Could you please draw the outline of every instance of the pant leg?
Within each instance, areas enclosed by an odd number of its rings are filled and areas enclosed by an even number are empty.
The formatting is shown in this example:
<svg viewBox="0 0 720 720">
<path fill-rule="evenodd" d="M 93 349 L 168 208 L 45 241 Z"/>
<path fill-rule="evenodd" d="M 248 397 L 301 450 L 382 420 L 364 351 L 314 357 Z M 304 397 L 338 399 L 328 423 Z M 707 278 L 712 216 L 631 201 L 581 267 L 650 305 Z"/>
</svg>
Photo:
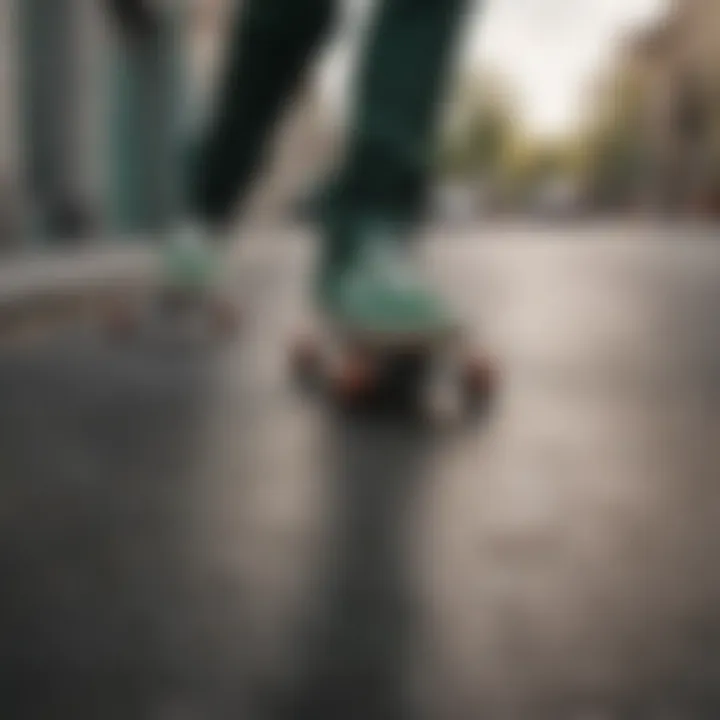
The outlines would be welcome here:
<svg viewBox="0 0 720 720">
<path fill-rule="evenodd" d="M 247 0 L 235 20 L 213 119 L 192 160 L 189 204 L 194 211 L 210 223 L 223 223 L 249 184 L 260 161 L 274 125 L 288 96 L 296 90 L 313 54 L 331 23 L 334 0 Z"/>
<path fill-rule="evenodd" d="M 467 0 L 382 0 L 365 52 L 365 59 L 359 76 L 355 112 L 352 116 L 348 152 L 335 187 L 330 190 L 327 210 L 351 217 L 358 213 L 378 214 L 389 219 L 413 220 L 423 208 L 434 157 L 438 122 L 463 16 L 468 4 Z"/>
</svg>

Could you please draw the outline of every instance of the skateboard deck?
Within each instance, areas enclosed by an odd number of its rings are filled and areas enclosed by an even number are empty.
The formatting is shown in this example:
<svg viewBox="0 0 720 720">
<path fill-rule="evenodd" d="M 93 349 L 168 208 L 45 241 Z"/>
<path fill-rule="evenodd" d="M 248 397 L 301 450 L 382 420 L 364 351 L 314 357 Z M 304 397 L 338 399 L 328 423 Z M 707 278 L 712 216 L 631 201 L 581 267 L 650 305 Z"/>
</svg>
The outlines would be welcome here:
<svg viewBox="0 0 720 720">
<path fill-rule="evenodd" d="M 393 332 L 360 330 L 331 323 L 323 323 L 298 335 L 292 348 L 291 360 L 295 377 L 306 387 L 324 390 L 332 398 L 348 409 L 384 406 L 407 407 L 432 415 L 456 414 L 478 409 L 489 397 L 496 380 L 496 365 L 489 357 L 480 354 L 469 347 L 463 328 L 458 325 L 435 333 Z"/>
</svg>

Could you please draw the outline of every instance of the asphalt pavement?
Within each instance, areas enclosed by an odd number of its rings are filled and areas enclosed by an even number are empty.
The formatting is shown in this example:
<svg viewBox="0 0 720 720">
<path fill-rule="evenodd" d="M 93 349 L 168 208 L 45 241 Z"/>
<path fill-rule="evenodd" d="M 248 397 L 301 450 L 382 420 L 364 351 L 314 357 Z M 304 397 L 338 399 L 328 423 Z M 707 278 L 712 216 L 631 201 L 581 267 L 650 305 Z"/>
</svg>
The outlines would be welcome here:
<svg viewBox="0 0 720 720">
<path fill-rule="evenodd" d="M 477 421 L 443 433 L 402 417 L 348 417 L 294 390 L 287 371 L 287 343 L 303 318 L 303 282 L 312 260 L 312 245 L 296 232 L 247 239 L 226 266 L 247 320 L 241 336 L 225 344 L 150 333 L 120 344 L 82 327 L 0 350 L 0 711 L 6 720 L 147 720 L 302 719 L 690 720 L 720 717 L 720 384 L 720 247 L 714 227 L 609 223 L 589 225 L 513 223 L 433 230 L 427 244 L 428 267 L 466 317 L 478 348 L 499 358 L 503 376 L 493 403 Z"/>
</svg>

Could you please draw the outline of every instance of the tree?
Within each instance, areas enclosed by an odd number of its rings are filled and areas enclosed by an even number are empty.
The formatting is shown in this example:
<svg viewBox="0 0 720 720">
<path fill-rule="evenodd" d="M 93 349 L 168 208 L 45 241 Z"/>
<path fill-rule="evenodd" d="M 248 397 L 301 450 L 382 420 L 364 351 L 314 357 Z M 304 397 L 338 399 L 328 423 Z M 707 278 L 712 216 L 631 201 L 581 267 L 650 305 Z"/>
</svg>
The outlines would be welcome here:
<svg viewBox="0 0 720 720">
<path fill-rule="evenodd" d="M 505 82 L 499 77 L 484 71 L 469 74 L 462 79 L 457 88 L 450 106 L 449 120 L 440 158 L 441 169 L 448 175 L 468 180 L 496 181 L 516 136 L 516 114 Z"/>
</svg>

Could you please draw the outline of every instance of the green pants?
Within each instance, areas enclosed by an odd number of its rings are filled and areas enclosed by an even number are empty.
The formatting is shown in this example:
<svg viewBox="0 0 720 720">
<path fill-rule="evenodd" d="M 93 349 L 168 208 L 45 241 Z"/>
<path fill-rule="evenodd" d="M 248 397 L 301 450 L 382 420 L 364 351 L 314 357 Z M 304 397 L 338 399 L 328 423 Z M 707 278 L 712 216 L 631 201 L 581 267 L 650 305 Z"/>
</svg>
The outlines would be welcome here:
<svg viewBox="0 0 720 720">
<path fill-rule="evenodd" d="M 438 117 L 466 0 L 380 0 L 364 53 L 346 154 L 329 190 L 327 210 L 349 217 L 370 215 L 398 221 L 413 220 L 423 208 L 434 151 Z M 301 83 L 317 50 L 333 23 L 335 0 L 246 0 L 235 22 L 214 118 L 193 160 L 189 199 L 194 211 L 209 222 L 221 224 L 242 198 L 261 161 L 274 125 L 284 105 Z"/>
</svg>

